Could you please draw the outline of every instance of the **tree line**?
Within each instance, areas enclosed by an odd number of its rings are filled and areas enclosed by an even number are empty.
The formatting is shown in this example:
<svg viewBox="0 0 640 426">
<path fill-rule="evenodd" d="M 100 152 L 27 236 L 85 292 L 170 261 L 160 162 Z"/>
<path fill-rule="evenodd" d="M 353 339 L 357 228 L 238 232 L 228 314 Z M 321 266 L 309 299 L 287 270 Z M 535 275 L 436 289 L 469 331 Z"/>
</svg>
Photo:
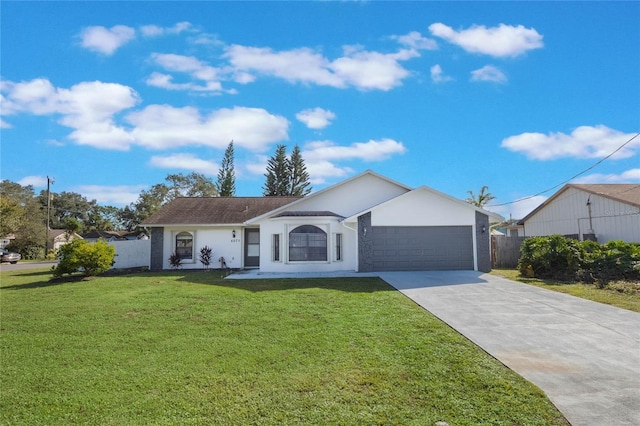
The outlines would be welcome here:
<svg viewBox="0 0 640 426">
<path fill-rule="evenodd" d="M 16 238 L 8 249 L 21 253 L 27 259 L 43 257 L 47 241 L 47 221 L 50 228 L 84 233 L 94 231 L 135 231 L 142 222 L 166 204 L 178 197 L 214 197 L 219 196 L 232 197 L 236 195 L 233 140 L 226 149 L 215 181 L 201 173 L 177 174 L 168 174 L 164 182 L 156 184 L 141 192 L 135 202 L 123 207 L 99 205 L 96 200 L 90 200 L 78 193 L 64 191 L 59 193 L 43 190 L 36 194 L 33 185 L 23 185 L 7 180 L 0 181 L 0 239 L 14 233 Z M 268 160 L 262 196 L 304 196 L 311 192 L 308 171 L 297 145 L 287 157 L 285 145 L 278 145 L 275 154 Z"/>
</svg>

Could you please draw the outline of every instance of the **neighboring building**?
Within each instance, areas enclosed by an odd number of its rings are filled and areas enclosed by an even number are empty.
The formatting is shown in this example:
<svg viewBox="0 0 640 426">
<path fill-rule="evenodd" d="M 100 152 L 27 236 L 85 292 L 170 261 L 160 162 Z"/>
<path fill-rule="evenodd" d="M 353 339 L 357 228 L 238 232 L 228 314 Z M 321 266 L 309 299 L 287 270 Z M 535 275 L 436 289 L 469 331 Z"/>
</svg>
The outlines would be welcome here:
<svg viewBox="0 0 640 426">
<path fill-rule="evenodd" d="M 490 248 L 490 224 L 504 221 L 502 217 L 425 186 L 413 189 L 369 170 L 354 177 L 304 197 L 237 197 L 177 198 L 140 224 L 151 231 L 151 253 L 150 266 L 152 270 L 170 269 L 169 256 L 175 252 L 183 258 L 183 268 L 201 268 L 198 251 L 205 246 L 212 248 L 214 263 L 224 257 L 224 268 L 259 268 L 261 272 L 379 271 L 392 270 L 437 270 L 460 269 L 487 271 L 491 269 Z"/>
<path fill-rule="evenodd" d="M 543 236 L 555 234 L 563 235 L 581 240 L 595 240 L 601 243 L 605 243 L 612 240 L 622 240 L 628 242 L 640 243 L 640 184 L 568 184 L 535 209 L 517 224 L 524 225 L 524 236 Z"/>
<path fill-rule="evenodd" d="M 15 240 L 16 238 L 15 234 L 12 233 L 2 237 L 1 239 L 0 237 L 0 248 L 5 248 Z"/>
<path fill-rule="evenodd" d="M 100 239 L 104 240 L 108 242 L 119 241 L 142 240 L 148 239 L 148 236 L 144 232 L 128 231 L 96 231 L 98 230 L 82 234 L 82 238 L 90 242 L 95 242 Z"/>
<path fill-rule="evenodd" d="M 48 233 L 49 238 L 47 247 L 50 249 L 57 250 L 61 246 L 76 239 L 82 239 L 82 237 L 76 233 L 69 236 L 66 230 L 62 229 L 51 229 Z"/>
</svg>

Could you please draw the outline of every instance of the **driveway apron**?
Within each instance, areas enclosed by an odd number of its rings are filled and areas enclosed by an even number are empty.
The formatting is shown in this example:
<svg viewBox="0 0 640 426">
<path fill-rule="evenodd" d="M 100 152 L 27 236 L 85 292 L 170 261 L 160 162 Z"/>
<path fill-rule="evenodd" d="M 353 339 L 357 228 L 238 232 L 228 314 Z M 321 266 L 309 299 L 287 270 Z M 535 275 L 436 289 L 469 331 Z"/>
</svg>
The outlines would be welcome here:
<svg viewBox="0 0 640 426">
<path fill-rule="evenodd" d="M 512 281 L 496 276 L 470 271 L 422 271 L 418 272 L 385 272 L 380 274 L 381 278 L 472 341 L 507 366 L 543 390 L 573 426 L 592 425 L 640 425 L 640 314 L 602 304 Z"/>
</svg>

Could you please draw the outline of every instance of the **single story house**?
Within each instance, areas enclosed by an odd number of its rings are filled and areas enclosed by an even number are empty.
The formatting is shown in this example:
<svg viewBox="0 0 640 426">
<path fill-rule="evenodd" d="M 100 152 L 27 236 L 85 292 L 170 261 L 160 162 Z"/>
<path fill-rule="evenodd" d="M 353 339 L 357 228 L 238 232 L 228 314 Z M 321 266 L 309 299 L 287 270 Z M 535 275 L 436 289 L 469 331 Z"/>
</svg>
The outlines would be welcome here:
<svg viewBox="0 0 640 426">
<path fill-rule="evenodd" d="M 80 235 L 76 233 L 70 235 L 66 230 L 62 229 L 50 229 L 48 232 L 48 243 L 47 247 L 50 249 L 57 250 L 63 245 L 68 243 L 76 239 L 83 239 Z"/>
<path fill-rule="evenodd" d="M 258 268 L 262 272 L 317 272 L 352 271 L 367 272 L 397 270 L 447 270 L 460 269 L 486 271 L 491 269 L 490 244 L 490 224 L 503 221 L 502 217 L 425 186 L 412 188 L 369 170 L 305 197 L 235 197 L 177 198 L 140 224 L 150 230 L 151 240 L 150 270 L 170 269 L 169 258 L 174 253 L 181 255 L 183 268 L 202 268 L 199 258 L 200 249 L 207 246 L 213 250 L 213 267 L 244 268 Z"/>
<path fill-rule="evenodd" d="M 517 223 L 524 226 L 524 236 L 528 237 L 558 234 L 582 240 L 593 240 L 603 243 L 613 240 L 621 240 L 634 243 L 640 243 L 640 184 L 567 184 L 521 220 Z"/>
</svg>

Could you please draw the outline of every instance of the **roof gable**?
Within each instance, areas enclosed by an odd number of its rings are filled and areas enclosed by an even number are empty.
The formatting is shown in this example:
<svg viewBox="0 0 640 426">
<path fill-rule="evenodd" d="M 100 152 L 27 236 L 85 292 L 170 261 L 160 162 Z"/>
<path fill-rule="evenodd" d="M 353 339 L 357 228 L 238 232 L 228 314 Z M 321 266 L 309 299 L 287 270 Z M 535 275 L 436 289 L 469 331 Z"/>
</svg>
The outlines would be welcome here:
<svg viewBox="0 0 640 426">
<path fill-rule="evenodd" d="M 353 221 L 357 219 L 357 217 L 368 212 L 385 208 L 393 204 L 401 203 L 408 199 L 413 198 L 422 194 L 434 197 L 439 198 L 447 205 L 464 209 L 473 210 L 481 213 L 487 215 L 492 223 L 504 221 L 504 218 L 498 214 L 482 209 L 467 202 L 456 198 L 427 186 L 423 185 L 411 191 L 367 209 L 357 213 L 346 219 L 346 221 Z"/>
<path fill-rule="evenodd" d="M 597 195 L 640 208 L 640 184 L 567 184 L 533 210 L 517 223 L 521 225 L 555 200 L 568 189 L 573 188 L 591 194 Z"/>
<path fill-rule="evenodd" d="M 291 203 L 300 197 L 291 197 L 266 196 L 268 197 L 185 197 L 177 198 L 164 206 L 157 212 L 144 221 L 141 226 L 190 225 L 222 225 L 241 224 L 257 216 Z"/>
<path fill-rule="evenodd" d="M 256 222 L 267 217 L 274 217 L 282 214 L 287 211 L 295 211 L 298 215 L 303 211 L 317 212 L 330 210 L 332 215 L 346 217 L 365 208 L 396 197 L 411 190 L 412 188 L 367 169 L 367 171 L 316 192 L 310 194 L 305 197 L 255 218 L 251 219 L 250 223 Z"/>
</svg>

